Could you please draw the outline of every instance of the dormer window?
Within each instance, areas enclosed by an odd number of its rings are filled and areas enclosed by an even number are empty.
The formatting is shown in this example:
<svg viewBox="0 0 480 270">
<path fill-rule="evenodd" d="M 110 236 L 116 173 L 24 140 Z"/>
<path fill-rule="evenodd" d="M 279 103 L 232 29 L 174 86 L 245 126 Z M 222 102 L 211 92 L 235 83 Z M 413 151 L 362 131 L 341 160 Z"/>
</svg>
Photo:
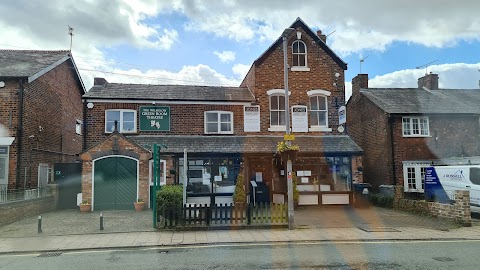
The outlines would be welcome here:
<svg viewBox="0 0 480 270">
<path fill-rule="evenodd" d="M 302 40 L 297 40 L 292 43 L 292 71 L 309 71 L 309 69 L 307 66 L 307 48 L 305 44 Z"/>
</svg>

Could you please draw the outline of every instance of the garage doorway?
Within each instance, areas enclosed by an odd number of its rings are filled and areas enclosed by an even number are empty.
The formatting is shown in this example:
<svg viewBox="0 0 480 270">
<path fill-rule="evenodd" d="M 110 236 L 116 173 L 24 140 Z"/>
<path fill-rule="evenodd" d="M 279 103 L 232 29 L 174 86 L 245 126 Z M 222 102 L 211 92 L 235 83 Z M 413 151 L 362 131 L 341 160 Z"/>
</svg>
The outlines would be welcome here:
<svg viewBox="0 0 480 270">
<path fill-rule="evenodd" d="M 100 211 L 107 210 L 134 210 L 134 203 L 138 197 L 138 160 L 124 156 L 108 156 L 94 161 L 93 170 L 92 197 L 92 210 Z"/>
</svg>

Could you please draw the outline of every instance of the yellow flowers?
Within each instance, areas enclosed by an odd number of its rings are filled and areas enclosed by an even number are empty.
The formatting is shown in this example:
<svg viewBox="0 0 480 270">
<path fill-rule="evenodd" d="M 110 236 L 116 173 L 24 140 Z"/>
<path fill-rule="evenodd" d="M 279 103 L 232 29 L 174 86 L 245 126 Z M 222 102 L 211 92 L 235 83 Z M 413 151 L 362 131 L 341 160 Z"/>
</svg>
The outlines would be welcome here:
<svg viewBox="0 0 480 270">
<path fill-rule="evenodd" d="M 299 146 L 297 145 L 290 145 L 289 147 L 286 141 L 282 141 L 277 144 L 277 152 L 294 151 L 299 151 Z"/>
</svg>

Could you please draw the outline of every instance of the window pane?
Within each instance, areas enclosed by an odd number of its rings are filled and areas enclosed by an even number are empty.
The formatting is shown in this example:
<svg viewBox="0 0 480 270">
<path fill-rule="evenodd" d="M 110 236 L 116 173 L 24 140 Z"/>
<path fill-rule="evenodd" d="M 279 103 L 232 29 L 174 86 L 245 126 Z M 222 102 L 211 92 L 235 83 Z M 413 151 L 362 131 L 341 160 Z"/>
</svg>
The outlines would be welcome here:
<svg viewBox="0 0 480 270">
<path fill-rule="evenodd" d="M 310 97 L 310 100 L 311 110 L 318 110 L 318 105 L 317 98 L 315 95 L 314 97 Z"/>
<path fill-rule="evenodd" d="M 271 123 L 270 123 L 272 126 L 277 125 L 279 125 L 279 122 L 278 111 L 272 111 L 270 114 Z"/>
<path fill-rule="evenodd" d="M 318 113 L 316 112 L 311 112 L 310 115 L 310 125 L 315 126 L 319 125 L 318 124 Z"/>
<path fill-rule="evenodd" d="M 407 180 L 408 188 L 411 189 L 416 189 L 416 183 L 415 172 L 415 168 L 413 167 L 407 167 Z"/>
<path fill-rule="evenodd" d="M 227 131 L 231 131 L 231 127 L 230 123 L 221 123 L 221 131 L 223 132 Z"/>
<path fill-rule="evenodd" d="M 134 121 L 134 112 L 123 112 L 123 121 Z"/>
<path fill-rule="evenodd" d="M 317 97 L 318 99 L 319 110 L 326 110 L 326 97 L 320 96 Z"/>
<path fill-rule="evenodd" d="M 403 123 L 403 135 L 411 135 L 410 126 L 410 118 L 404 118 L 402 119 Z"/>
<path fill-rule="evenodd" d="M 207 133 L 214 133 L 218 132 L 218 124 L 216 123 L 207 123 Z"/>
<path fill-rule="evenodd" d="M 229 122 L 231 121 L 230 116 L 230 114 L 221 114 L 221 122 Z"/>
<path fill-rule="evenodd" d="M 1 157 L 0 158 L 0 181 L 1 179 L 0 183 L 6 183 L 7 177 L 6 173 L 7 167 L 7 158 Z"/>
<path fill-rule="evenodd" d="M 413 118 L 411 119 L 412 121 L 412 134 L 416 135 L 420 134 L 419 129 L 419 119 L 417 118 Z"/>
<path fill-rule="evenodd" d="M 295 41 L 292 45 L 293 49 L 292 47 L 293 51 L 293 53 L 297 53 L 299 52 L 299 48 L 298 46 L 299 42 Z"/>
<path fill-rule="evenodd" d="M 470 180 L 473 184 L 478 185 L 480 185 L 480 168 L 478 168 L 472 167 L 474 168 L 470 168 Z"/>
<path fill-rule="evenodd" d="M 305 55 L 299 55 L 298 66 L 302 66 L 302 67 L 306 66 Z"/>
<path fill-rule="evenodd" d="M 318 118 L 320 127 L 321 126 L 326 126 L 327 124 L 327 119 L 326 117 L 327 113 L 325 112 L 318 112 Z"/>
<path fill-rule="evenodd" d="M 278 108 L 278 96 L 271 96 L 270 99 L 270 108 L 274 110 L 277 110 Z"/>
<path fill-rule="evenodd" d="M 305 44 L 301 42 L 297 42 L 298 44 L 298 52 L 301 53 L 305 53 Z"/>
<path fill-rule="evenodd" d="M 123 122 L 123 129 L 121 130 L 126 131 L 133 131 L 135 129 L 135 125 L 134 122 Z"/>
<path fill-rule="evenodd" d="M 426 167 L 422 167 L 420 168 L 421 176 L 421 184 L 423 190 L 425 186 L 425 181 Z"/>
<path fill-rule="evenodd" d="M 120 121 L 120 112 L 118 111 L 107 111 L 107 121 L 112 121 L 112 122 L 116 120 L 116 121 Z"/>
<path fill-rule="evenodd" d="M 279 111 L 280 117 L 280 125 L 286 125 L 285 116 L 285 111 L 281 111 L 280 113 Z"/>
<path fill-rule="evenodd" d="M 293 66 L 299 66 L 299 59 L 298 55 L 295 54 L 292 56 L 293 60 Z"/>
<path fill-rule="evenodd" d="M 429 135 L 429 133 L 428 120 L 424 118 L 421 118 L 420 121 L 420 127 L 421 135 Z"/>
<path fill-rule="evenodd" d="M 218 113 L 208 113 L 206 114 L 207 118 L 207 122 L 217 122 L 218 120 Z"/>
<path fill-rule="evenodd" d="M 279 104 L 279 109 L 281 110 L 285 110 L 285 97 L 283 96 L 278 96 Z"/>
</svg>

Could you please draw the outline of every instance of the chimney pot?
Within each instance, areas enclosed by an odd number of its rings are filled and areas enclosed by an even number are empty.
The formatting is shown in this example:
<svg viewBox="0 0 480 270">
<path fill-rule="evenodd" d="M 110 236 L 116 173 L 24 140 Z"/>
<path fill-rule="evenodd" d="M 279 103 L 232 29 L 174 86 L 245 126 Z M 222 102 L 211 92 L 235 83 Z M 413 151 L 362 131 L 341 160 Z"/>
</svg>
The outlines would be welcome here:
<svg viewBox="0 0 480 270">
<path fill-rule="evenodd" d="M 322 31 L 321 30 L 317 30 L 317 35 L 325 44 L 326 42 L 326 35 L 322 34 Z"/>
<path fill-rule="evenodd" d="M 419 89 L 423 89 L 424 87 L 430 90 L 434 90 L 439 88 L 439 79 L 438 74 L 433 74 L 431 71 L 430 74 L 424 74 L 426 75 L 418 79 L 418 87 Z"/>
<path fill-rule="evenodd" d="M 358 74 L 357 76 L 352 79 L 352 96 L 357 95 L 360 93 L 360 89 L 367 89 L 368 87 L 368 74 Z"/>
<path fill-rule="evenodd" d="M 107 82 L 105 78 L 95 77 L 94 80 L 94 86 L 104 86 L 108 83 Z"/>
</svg>

